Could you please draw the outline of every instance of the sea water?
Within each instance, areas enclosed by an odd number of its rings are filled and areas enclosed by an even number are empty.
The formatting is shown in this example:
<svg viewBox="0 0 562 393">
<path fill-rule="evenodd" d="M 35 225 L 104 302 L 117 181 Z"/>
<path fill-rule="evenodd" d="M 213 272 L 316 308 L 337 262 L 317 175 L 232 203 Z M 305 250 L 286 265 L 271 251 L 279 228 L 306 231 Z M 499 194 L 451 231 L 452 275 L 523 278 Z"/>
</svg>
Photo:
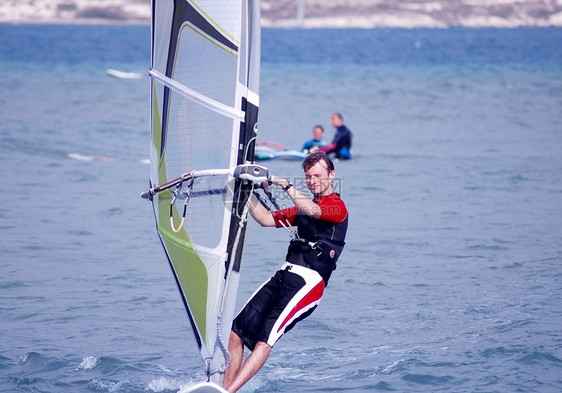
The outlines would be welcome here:
<svg viewBox="0 0 562 393">
<path fill-rule="evenodd" d="M 347 245 L 318 310 L 277 343 L 267 364 L 240 392 L 400 391 L 405 392 L 562 392 L 562 29 L 263 30 L 260 124 L 260 141 L 275 141 L 298 150 L 317 123 L 325 126 L 327 141 L 334 135 L 328 117 L 338 111 L 354 134 L 353 160 L 336 163 L 338 189 L 351 211 Z M 187 317 L 155 231 L 151 205 L 138 196 L 148 185 L 149 111 L 149 81 L 114 79 L 105 73 L 106 68 L 145 73 L 149 65 L 150 29 L 146 26 L 1 26 L 0 33 L 0 164 L 3 184 L 0 208 L 0 391 L 11 392 L 179 392 L 204 379 L 203 369 Z M 250 220 L 244 256 L 239 305 L 283 262 L 289 236 L 282 230 L 262 229 Z M 298 179 L 303 174 L 297 161 L 268 161 L 272 173 Z"/>
</svg>

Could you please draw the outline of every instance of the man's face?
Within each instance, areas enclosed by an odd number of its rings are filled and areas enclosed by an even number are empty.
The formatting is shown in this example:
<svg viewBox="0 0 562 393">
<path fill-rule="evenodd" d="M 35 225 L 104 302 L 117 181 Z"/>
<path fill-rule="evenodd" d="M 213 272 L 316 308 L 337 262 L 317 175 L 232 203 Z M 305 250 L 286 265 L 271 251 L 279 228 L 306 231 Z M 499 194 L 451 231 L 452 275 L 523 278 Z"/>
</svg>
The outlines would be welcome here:
<svg viewBox="0 0 562 393">
<path fill-rule="evenodd" d="M 307 185 L 310 191 L 316 196 L 324 196 L 329 195 L 333 193 L 332 182 L 335 177 L 335 171 L 329 171 L 325 162 L 323 161 L 319 161 L 305 172 L 306 180 Z"/>
<path fill-rule="evenodd" d="M 342 124 L 342 120 L 335 114 L 331 116 L 331 123 L 333 127 L 337 128 L 341 126 Z"/>
<path fill-rule="evenodd" d="M 314 139 L 319 140 L 322 138 L 323 134 L 323 130 L 319 127 L 315 127 L 313 131 L 313 135 Z"/>
</svg>

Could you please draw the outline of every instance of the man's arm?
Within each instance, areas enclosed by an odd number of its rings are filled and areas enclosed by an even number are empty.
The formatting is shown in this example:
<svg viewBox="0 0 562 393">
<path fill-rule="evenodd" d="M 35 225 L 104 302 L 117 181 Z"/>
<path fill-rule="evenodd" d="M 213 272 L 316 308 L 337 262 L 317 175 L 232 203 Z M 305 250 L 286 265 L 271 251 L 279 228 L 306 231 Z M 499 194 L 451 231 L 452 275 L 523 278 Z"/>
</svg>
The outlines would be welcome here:
<svg viewBox="0 0 562 393">
<path fill-rule="evenodd" d="M 329 153 L 337 149 L 337 143 L 332 143 L 327 145 L 326 145 L 319 148 L 318 150 L 327 153 Z"/>
<path fill-rule="evenodd" d="M 250 206 L 249 210 L 252 216 L 261 226 L 266 227 L 271 227 L 275 226 L 275 222 L 273 217 L 271 213 L 264 207 L 253 194 L 250 199 Z"/>
<path fill-rule="evenodd" d="M 287 193 L 301 213 L 308 215 L 314 218 L 320 218 L 322 212 L 320 206 L 311 200 L 308 196 L 303 193 L 299 191 L 294 186 L 286 190 Z M 289 180 L 275 176 L 271 177 L 272 182 L 284 188 L 289 184 Z"/>
</svg>

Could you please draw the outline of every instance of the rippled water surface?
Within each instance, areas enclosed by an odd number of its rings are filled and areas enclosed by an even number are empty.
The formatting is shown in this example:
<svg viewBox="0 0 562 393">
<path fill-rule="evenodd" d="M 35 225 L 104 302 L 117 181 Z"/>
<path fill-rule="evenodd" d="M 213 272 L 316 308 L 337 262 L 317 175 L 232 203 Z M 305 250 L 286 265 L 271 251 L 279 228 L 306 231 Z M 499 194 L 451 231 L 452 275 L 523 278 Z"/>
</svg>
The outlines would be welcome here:
<svg viewBox="0 0 562 393">
<path fill-rule="evenodd" d="M 351 212 L 348 244 L 319 309 L 277 344 L 267 365 L 241 392 L 401 391 L 406 392 L 557 392 L 562 391 L 562 316 L 560 306 L 562 287 L 562 83 L 562 30 L 521 29 L 505 30 L 382 30 L 264 30 L 260 123 L 260 139 L 279 142 L 290 148 L 299 148 L 317 122 L 324 125 L 331 139 L 330 114 L 339 110 L 354 133 L 353 161 L 336 163 L 340 190 Z M 148 68 L 149 27 L 0 26 L 0 119 L 0 160 L 5 188 L 0 206 L 1 249 L 0 270 L 0 391 L 14 392 L 178 392 L 205 378 L 190 326 L 155 231 L 151 207 L 137 196 L 148 184 L 149 80 L 118 80 L 105 75 L 106 67 L 142 72 Z M 281 230 L 262 230 L 251 222 L 245 249 L 239 304 L 282 263 L 289 237 Z M 301 173 L 298 161 L 271 161 L 266 163 L 274 173 L 297 178 Z"/>
</svg>

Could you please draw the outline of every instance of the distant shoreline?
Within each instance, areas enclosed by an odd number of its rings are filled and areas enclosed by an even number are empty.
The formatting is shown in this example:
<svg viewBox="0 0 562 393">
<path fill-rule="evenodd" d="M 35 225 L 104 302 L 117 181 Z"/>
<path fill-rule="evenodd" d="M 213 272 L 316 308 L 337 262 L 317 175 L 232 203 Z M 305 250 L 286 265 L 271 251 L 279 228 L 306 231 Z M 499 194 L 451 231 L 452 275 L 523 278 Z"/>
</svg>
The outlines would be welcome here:
<svg viewBox="0 0 562 393">
<path fill-rule="evenodd" d="M 387 25 L 372 25 L 367 26 L 363 24 L 338 24 L 322 23 L 300 24 L 281 21 L 274 22 L 262 21 L 262 28 L 266 29 L 270 28 L 275 29 L 302 29 L 306 30 L 323 29 L 453 29 L 457 28 L 476 29 L 507 29 L 530 28 L 562 28 L 562 25 L 480 25 L 476 26 L 470 25 L 448 25 L 444 26 L 434 25 L 399 24 Z M 75 19 L 50 19 L 19 21 L 4 21 L 0 20 L 0 25 L 23 26 L 57 25 L 61 26 L 65 25 L 102 26 L 150 26 L 150 20 L 140 19 L 129 19 L 123 20 L 103 19 L 77 18 Z"/>
<path fill-rule="evenodd" d="M 406 2 L 398 0 L 330 0 L 261 0 L 262 28 L 301 28 L 305 29 L 335 28 L 472 28 L 562 27 L 562 0 L 554 3 L 550 0 L 418 0 L 414 2 Z M 0 2 L 0 24 L 24 25 L 150 25 L 150 0 L 19 0 L 8 2 Z"/>
</svg>

